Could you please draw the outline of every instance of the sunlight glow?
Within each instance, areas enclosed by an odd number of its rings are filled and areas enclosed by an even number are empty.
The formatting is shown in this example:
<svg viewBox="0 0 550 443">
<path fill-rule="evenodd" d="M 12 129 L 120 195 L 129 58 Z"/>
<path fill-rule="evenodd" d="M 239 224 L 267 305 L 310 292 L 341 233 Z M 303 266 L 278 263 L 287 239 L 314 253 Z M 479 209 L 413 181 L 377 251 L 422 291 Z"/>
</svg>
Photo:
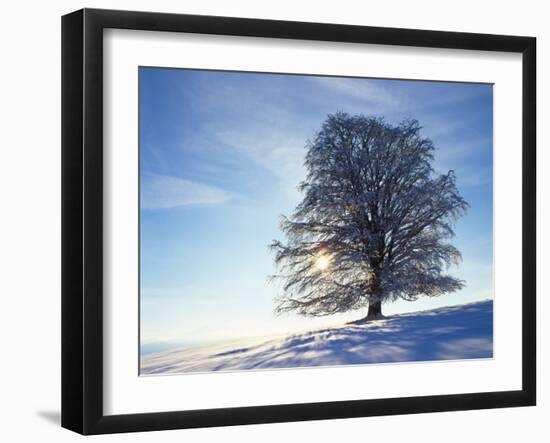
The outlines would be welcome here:
<svg viewBox="0 0 550 443">
<path fill-rule="evenodd" d="M 321 254 L 317 256 L 315 263 L 316 268 L 320 271 L 324 271 L 327 270 L 330 264 L 330 260 L 328 256 L 324 254 Z"/>
</svg>

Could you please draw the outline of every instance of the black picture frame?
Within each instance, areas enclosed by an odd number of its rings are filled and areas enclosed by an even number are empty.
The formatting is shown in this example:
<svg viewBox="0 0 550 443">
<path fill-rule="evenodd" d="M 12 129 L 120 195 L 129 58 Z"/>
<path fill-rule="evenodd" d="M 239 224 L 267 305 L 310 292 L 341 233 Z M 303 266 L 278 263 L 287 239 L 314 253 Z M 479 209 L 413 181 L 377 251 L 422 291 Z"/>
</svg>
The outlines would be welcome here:
<svg viewBox="0 0 550 443">
<path fill-rule="evenodd" d="M 525 37 L 402 29 L 174 14 L 83 9 L 64 16 L 62 20 L 62 426 L 82 434 L 96 434 L 311 420 L 509 407 L 536 405 L 536 395 L 536 38 Z M 103 248 L 102 149 L 103 127 L 103 30 L 108 28 L 325 41 L 522 53 L 523 78 L 522 117 L 523 198 L 522 229 L 522 389 L 517 391 L 491 392 L 298 404 L 289 404 L 122 415 L 103 415 L 103 306 L 102 291 Z"/>
</svg>

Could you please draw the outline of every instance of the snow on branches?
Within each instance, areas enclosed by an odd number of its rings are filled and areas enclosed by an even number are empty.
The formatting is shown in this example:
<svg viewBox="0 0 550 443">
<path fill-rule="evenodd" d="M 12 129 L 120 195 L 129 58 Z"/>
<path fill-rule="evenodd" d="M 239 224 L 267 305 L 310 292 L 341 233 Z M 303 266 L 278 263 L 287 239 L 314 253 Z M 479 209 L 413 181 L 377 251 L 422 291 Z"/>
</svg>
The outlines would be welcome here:
<svg viewBox="0 0 550 443">
<path fill-rule="evenodd" d="M 296 311 L 302 315 L 323 316 L 369 306 L 369 315 L 381 315 L 381 303 L 398 299 L 414 300 L 422 295 L 436 296 L 462 288 L 465 283 L 445 273 L 451 264 L 457 264 L 461 258 L 460 252 L 448 242 L 454 235 L 453 224 L 469 206 L 457 191 L 454 172 L 436 176 L 432 166 L 434 147 L 430 140 L 421 136 L 419 123 L 413 119 L 394 126 L 379 118 L 336 113 L 328 117 L 313 140 L 308 142 L 305 163 L 307 175 L 299 187 L 304 197 L 291 216 L 282 218 L 281 227 L 287 242 L 275 241 L 271 244 L 279 273 L 273 277 L 282 279 L 284 293 L 277 301 L 277 312 Z"/>
</svg>

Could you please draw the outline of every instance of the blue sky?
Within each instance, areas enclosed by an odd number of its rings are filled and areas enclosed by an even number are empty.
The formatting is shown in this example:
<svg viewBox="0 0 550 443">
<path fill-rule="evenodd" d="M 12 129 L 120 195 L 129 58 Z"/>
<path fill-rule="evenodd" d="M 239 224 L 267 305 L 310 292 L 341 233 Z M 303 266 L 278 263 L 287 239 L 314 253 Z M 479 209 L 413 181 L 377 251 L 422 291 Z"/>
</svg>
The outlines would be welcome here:
<svg viewBox="0 0 550 443">
<path fill-rule="evenodd" d="M 290 314 L 278 317 L 273 314 L 274 298 L 281 288 L 267 280 L 275 271 L 268 245 L 273 239 L 283 239 L 278 227 L 279 215 L 290 214 L 301 198 L 295 186 L 304 178 L 303 160 L 306 140 L 312 137 L 328 114 L 338 111 L 381 116 L 393 124 L 407 118 L 416 118 L 423 127 L 423 135 L 431 138 L 436 147 L 434 166 L 437 171 L 456 170 L 458 188 L 471 207 L 457 225 L 454 243 L 463 254 L 463 263 L 451 272 L 466 281 L 467 287 L 459 292 L 432 299 L 423 298 L 415 302 L 400 301 L 383 306 L 385 315 L 492 298 L 492 86 L 479 84 L 243 73 L 150 68 L 141 67 L 140 72 L 141 284 L 140 298 L 142 350 L 248 336 L 259 336 L 314 328 L 362 317 L 363 312 L 312 320 Z"/>
</svg>

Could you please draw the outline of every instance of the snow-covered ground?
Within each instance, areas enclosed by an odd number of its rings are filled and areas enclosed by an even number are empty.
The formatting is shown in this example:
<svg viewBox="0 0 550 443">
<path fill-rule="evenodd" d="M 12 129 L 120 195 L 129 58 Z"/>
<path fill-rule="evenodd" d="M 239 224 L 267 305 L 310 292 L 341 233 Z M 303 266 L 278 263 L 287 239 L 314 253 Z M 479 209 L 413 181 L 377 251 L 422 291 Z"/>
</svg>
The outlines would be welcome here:
<svg viewBox="0 0 550 443">
<path fill-rule="evenodd" d="M 246 339 L 213 345 L 183 349 L 144 356 L 141 363 L 141 375 L 213 371 L 320 366 L 457 359 L 491 358 L 493 353 L 493 304 L 491 300 L 393 316 L 378 320 L 361 323 L 351 323 L 329 328 L 281 337 Z"/>
</svg>

